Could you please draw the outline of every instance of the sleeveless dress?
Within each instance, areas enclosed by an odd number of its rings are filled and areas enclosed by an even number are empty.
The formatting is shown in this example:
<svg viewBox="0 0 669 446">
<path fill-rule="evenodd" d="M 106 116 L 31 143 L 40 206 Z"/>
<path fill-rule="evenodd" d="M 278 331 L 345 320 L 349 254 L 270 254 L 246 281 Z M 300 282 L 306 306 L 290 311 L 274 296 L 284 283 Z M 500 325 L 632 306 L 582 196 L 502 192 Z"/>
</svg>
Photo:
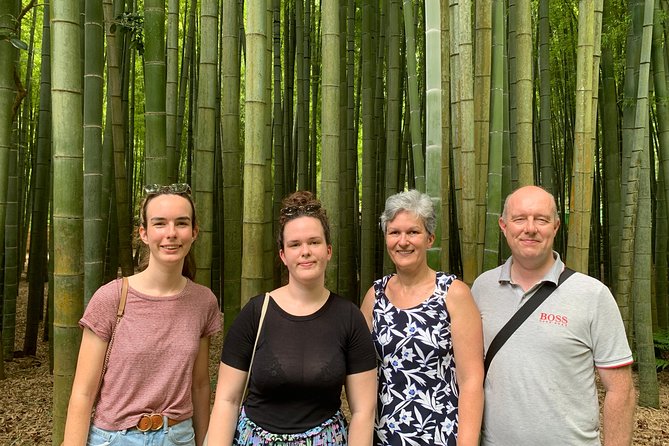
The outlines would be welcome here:
<svg viewBox="0 0 669 446">
<path fill-rule="evenodd" d="M 372 335 L 379 363 L 378 380 L 379 384 L 374 439 L 374 446 L 388 445 L 399 446 L 456 445 L 458 418 L 458 393 L 451 335 L 451 321 L 443 299 L 456 276 L 437 271 L 435 289 L 432 295 L 420 304 L 410 309 L 397 309 L 385 295 L 386 286 L 392 275 L 386 276 L 374 282 L 375 301 L 373 308 L 373 318 Z"/>
</svg>

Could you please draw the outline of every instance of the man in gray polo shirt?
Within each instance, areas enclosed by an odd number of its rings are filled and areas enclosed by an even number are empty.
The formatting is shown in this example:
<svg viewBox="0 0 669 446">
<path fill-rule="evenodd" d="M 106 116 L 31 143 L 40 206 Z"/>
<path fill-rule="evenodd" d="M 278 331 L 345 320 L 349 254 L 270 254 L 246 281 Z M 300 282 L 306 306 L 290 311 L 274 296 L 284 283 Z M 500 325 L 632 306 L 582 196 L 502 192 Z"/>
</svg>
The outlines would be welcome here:
<svg viewBox="0 0 669 446">
<path fill-rule="evenodd" d="M 603 405 L 603 421 L 604 445 L 631 445 L 635 396 L 631 373 L 632 354 L 627 342 L 622 321 L 615 301 L 607 287 L 597 280 L 581 273 L 575 273 L 561 285 L 529 316 L 500 349 L 491 362 L 485 383 L 485 404 L 481 445 L 525 446 L 574 445 L 600 445 L 599 412 L 595 375 L 596 368 L 606 393 Z M 527 185 L 507 197 L 499 224 L 512 253 L 506 263 L 479 276 L 471 288 L 482 317 L 486 353 L 495 335 L 545 281 L 557 283 L 564 266 L 557 252 L 553 251 L 553 241 L 560 224 L 554 197 L 542 188 Z"/>
</svg>

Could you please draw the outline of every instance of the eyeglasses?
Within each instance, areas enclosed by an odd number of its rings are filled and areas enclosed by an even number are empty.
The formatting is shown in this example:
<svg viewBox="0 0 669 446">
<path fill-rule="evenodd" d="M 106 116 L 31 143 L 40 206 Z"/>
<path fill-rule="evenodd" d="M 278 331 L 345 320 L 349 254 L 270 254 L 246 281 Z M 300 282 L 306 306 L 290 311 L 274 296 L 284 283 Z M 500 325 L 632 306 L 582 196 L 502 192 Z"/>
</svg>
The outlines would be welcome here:
<svg viewBox="0 0 669 446">
<path fill-rule="evenodd" d="M 317 213 L 321 208 L 321 204 L 308 204 L 310 205 L 289 206 L 281 209 L 280 213 L 284 216 L 289 217 L 297 215 L 313 215 Z"/>
<path fill-rule="evenodd" d="M 169 194 L 182 194 L 191 195 L 191 188 L 189 184 L 185 183 L 175 183 L 169 185 L 149 184 L 144 186 L 144 191 L 146 195 Z"/>
</svg>

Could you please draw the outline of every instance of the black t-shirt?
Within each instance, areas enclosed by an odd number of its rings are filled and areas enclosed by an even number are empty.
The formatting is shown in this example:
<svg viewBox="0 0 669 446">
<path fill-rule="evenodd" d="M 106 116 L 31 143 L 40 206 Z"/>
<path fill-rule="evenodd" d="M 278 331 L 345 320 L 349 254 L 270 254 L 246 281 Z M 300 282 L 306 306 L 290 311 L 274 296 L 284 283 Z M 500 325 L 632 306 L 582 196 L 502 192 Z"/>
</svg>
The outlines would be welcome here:
<svg viewBox="0 0 669 446">
<path fill-rule="evenodd" d="M 305 316 L 294 316 L 281 309 L 271 297 L 255 354 L 245 408 L 247 416 L 255 423 L 269 432 L 278 433 L 292 433 L 303 432 L 320 424 L 334 415 L 340 407 L 341 390 L 347 375 L 375 369 L 376 359 L 370 332 L 360 310 L 352 303 L 331 292 L 325 304 L 313 314 Z M 232 325 L 225 340 L 221 358 L 223 363 L 240 370 L 248 370 L 260 316 L 264 294 L 253 298 L 244 306 Z"/>
</svg>

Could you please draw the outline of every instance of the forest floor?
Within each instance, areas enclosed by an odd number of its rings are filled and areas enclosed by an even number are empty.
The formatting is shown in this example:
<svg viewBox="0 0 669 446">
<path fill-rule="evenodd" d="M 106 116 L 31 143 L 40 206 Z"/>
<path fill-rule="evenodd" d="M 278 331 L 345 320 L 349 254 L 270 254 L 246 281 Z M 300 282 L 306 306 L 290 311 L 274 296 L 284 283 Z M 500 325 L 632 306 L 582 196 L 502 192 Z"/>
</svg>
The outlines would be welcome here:
<svg viewBox="0 0 669 446">
<path fill-rule="evenodd" d="M 40 341 L 36 357 L 18 357 L 4 363 L 6 379 L 0 382 L 0 446 L 51 445 L 52 407 L 52 393 L 53 379 L 49 371 L 48 344 Z M 633 445 L 669 446 L 669 370 L 658 374 L 660 386 L 660 409 L 637 408 L 635 416 L 636 422 Z M 22 349 L 25 326 L 25 314 L 27 290 L 27 284 L 23 279 L 20 284 L 19 298 L 17 304 L 16 350 Z M 210 354 L 210 375 L 216 377 L 222 339 L 222 333 L 213 338 Z M 40 339 L 43 334 L 40 326 Z"/>
</svg>

